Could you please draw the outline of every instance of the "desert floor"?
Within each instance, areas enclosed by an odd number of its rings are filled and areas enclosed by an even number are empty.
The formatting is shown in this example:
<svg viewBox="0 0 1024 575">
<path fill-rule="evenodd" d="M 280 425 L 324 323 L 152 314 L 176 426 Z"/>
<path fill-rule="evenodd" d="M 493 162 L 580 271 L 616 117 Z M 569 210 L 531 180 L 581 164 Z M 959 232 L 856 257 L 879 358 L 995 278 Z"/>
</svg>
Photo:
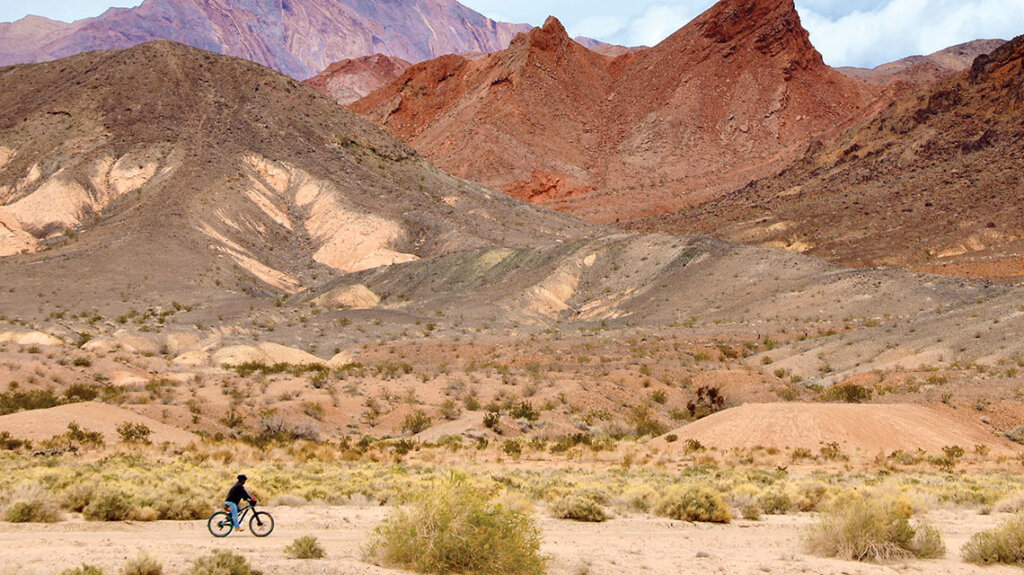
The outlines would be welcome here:
<svg viewBox="0 0 1024 575">
<path fill-rule="evenodd" d="M 844 574 L 908 573 L 939 574 L 982 573 L 989 575 L 1020 572 L 1012 567 L 978 567 L 961 562 L 959 549 L 973 533 L 993 526 L 1003 518 L 1002 514 L 981 515 L 974 511 L 934 510 L 925 517 L 941 530 L 948 548 L 946 558 L 933 560 L 914 560 L 883 564 L 868 564 L 814 557 L 802 551 L 801 532 L 815 520 L 812 514 L 769 516 L 760 521 L 737 520 L 728 525 L 695 524 L 641 516 L 627 516 L 596 524 L 551 519 L 537 514 L 543 531 L 543 551 L 550 556 L 549 574 L 576 575 L 723 573 L 728 574 Z M 403 573 L 364 562 L 362 548 L 374 526 L 386 516 L 389 508 L 349 506 L 339 507 L 270 507 L 278 523 L 273 534 L 261 540 L 246 532 L 215 540 L 206 530 L 205 522 L 93 523 L 72 519 L 56 524 L 0 524 L 0 572 L 6 575 L 53 574 L 88 562 L 114 574 L 126 560 L 145 549 L 163 562 L 167 574 L 185 573 L 192 559 L 216 549 L 228 549 L 245 555 L 253 566 L 267 575 Z M 285 557 L 284 548 L 300 535 L 314 534 L 327 551 L 327 558 L 319 560 L 292 560 Z"/>
</svg>

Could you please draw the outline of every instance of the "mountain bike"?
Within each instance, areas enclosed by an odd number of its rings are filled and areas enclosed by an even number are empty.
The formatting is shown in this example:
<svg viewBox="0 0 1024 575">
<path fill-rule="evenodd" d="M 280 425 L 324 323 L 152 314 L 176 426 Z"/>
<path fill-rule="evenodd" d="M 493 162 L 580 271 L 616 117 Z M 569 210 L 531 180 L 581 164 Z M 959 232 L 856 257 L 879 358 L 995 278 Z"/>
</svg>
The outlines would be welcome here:
<svg viewBox="0 0 1024 575">
<path fill-rule="evenodd" d="M 264 537 L 270 534 L 274 528 L 274 519 L 267 511 L 256 511 L 256 502 L 254 501 L 243 507 L 239 508 L 238 515 L 238 525 L 244 525 L 244 521 L 251 509 L 252 515 L 249 519 L 249 530 L 255 537 Z M 229 511 L 217 511 L 212 514 L 208 521 L 208 528 L 211 534 L 217 537 L 224 537 L 231 533 L 233 526 Z"/>
</svg>

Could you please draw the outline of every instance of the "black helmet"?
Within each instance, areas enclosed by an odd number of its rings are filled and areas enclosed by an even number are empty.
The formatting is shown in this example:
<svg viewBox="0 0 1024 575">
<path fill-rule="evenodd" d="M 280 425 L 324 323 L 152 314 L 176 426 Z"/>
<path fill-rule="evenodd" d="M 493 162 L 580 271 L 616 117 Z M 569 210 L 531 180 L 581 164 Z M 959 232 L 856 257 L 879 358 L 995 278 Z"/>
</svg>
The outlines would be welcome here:
<svg viewBox="0 0 1024 575">
<path fill-rule="evenodd" d="M 237 476 L 237 478 L 239 482 L 244 483 L 247 479 L 246 475 L 242 474 L 241 474 Z"/>
</svg>

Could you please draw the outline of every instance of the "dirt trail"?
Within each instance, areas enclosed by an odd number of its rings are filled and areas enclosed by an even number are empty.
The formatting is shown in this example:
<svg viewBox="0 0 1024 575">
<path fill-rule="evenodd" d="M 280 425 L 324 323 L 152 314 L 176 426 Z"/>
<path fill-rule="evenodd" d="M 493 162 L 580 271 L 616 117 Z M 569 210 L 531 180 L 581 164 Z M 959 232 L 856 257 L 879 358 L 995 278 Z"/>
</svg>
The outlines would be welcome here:
<svg viewBox="0 0 1024 575">
<path fill-rule="evenodd" d="M 977 567 L 961 562 L 958 551 L 972 533 L 989 528 L 1004 518 L 1003 514 L 983 515 L 962 511 L 936 510 L 926 516 L 943 534 L 948 550 L 946 559 L 918 560 L 879 565 L 823 559 L 806 555 L 801 548 L 801 531 L 814 520 L 813 515 L 768 516 L 761 522 L 738 520 L 729 525 L 694 524 L 640 516 L 621 517 L 598 525 L 549 519 L 540 514 L 545 553 L 551 557 L 549 572 L 553 575 L 631 575 L 636 574 L 665 575 L 719 573 L 738 574 L 878 574 L 885 573 L 956 574 L 979 573 L 998 575 L 1019 572 L 1011 567 Z M 268 574 L 395 574 L 407 572 L 378 567 L 363 561 L 361 549 L 374 526 L 387 515 L 387 507 L 270 507 L 278 523 L 272 536 L 259 540 L 247 532 L 219 540 L 206 533 L 205 522 L 89 523 L 77 519 L 50 525 L 15 525 L 0 522 L 0 561 L 5 567 L 2 574 L 48 575 L 86 563 L 97 565 L 109 573 L 117 572 L 125 560 L 145 549 L 164 563 L 166 574 L 185 573 L 191 559 L 218 549 L 228 549 L 245 555 L 253 566 Z M 328 553 L 324 560 L 288 560 L 282 551 L 297 537 L 308 533 L 317 537 Z"/>
</svg>

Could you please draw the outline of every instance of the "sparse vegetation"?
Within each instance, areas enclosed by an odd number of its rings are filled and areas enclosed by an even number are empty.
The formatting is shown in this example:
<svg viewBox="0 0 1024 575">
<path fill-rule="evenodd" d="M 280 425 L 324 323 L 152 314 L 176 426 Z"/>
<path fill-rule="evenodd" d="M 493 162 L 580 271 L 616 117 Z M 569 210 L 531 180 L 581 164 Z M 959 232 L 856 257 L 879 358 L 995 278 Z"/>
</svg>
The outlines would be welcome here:
<svg viewBox="0 0 1024 575">
<path fill-rule="evenodd" d="M 290 545 L 285 548 L 285 552 L 287 556 L 293 559 L 318 559 L 326 557 L 326 552 L 315 536 L 309 535 L 297 537 Z"/>
<path fill-rule="evenodd" d="M 1018 514 L 1005 520 L 993 529 L 974 534 L 962 548 L 961 553 L 965 561 L 980 565 L 1003 564 L 1024 566 L 1024 514 Z"/>
<path fill-rule="evenodd" d="M 558 518 L 584 522 L 602 522 L 608 520 L 608 515 L 604 508 L 599 502 L 583 493 L 573 492 L 558 498 L 549 505 L 552 516 Z"/>
<path fill-rule="evenodd" d="M 685 521 L 723 523 L 730 523 L 731 517 L 728 508 L 719 495 L 704 487 L 693 485 L 673 485 L 665 491 L 663 495 L 656 500 L 653 510 L 655 514 L 673 519 Z"/>
<path fill-rule="evenodd" d="M 942 556 L 945 552 L 945 546 L 937 529 L 926 523 L 919 521 L 912 525 L 910 519 L 913 512 L 912 506 L 903 499 L 856 497 L 836 505 L 821 515 L 818 523 L 811 528 L 806 537 L 807 546 L 811 552 L 824 556 L 861 561 L 882 561 L 918 557 L 925 558 Z"/>
<path fill-rule="evenodd" d="M 451 478 L 414 497 L 407 506 L 393 511 L 381 526 L 374 530 L 367 552 L 379 561 L 425 573 L 477 573 L 483 575 L 538 575 L 544 572 L 545 559 L 540 555 L 540 531 L 526 514 L 488 501 L 484 494 L 459 478 Z"/>
<path fill-rule="evenodd" d="M 163 575 L 163 566 L 161 562 L 145 551 L 140 551 L 138 555 L 126 561 L 121 570 L 119 575 Z"/>
<path fill-rule="evenodd" d="M 194 560 L 187 575 L 260 575 L 259 571 L 252 569 L 245 557 L 231 551 L 218 549 L 213 551 L 210 555 L 203 556 Z"/>
</svg>

